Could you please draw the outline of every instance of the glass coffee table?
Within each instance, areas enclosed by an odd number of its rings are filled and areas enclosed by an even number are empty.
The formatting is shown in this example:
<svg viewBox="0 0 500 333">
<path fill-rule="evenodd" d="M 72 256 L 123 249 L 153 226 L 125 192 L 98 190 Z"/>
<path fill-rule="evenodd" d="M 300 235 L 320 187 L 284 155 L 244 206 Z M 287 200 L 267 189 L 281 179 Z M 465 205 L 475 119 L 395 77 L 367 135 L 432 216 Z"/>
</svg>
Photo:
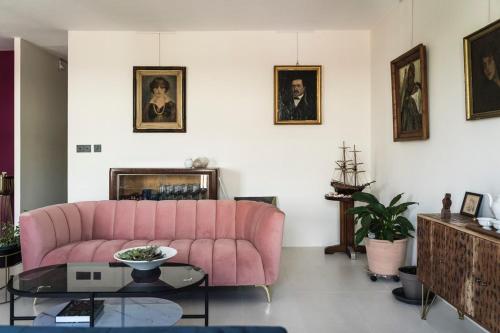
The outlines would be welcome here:
<svg viewBox="0 0 500 333">
<path fill-rule="evenodd" d="M 208 315 L 209 297 L 208 276 L 203 270 L 197 267 L 185 264 L 167 263 L 152 271 L 137 271 L 121 263 L 70 263 L 65 264 L 42 267 L 27 271 L 14 276 L 9 280 L 8 287 L 10 295 L 10 326 L 16 321 L 27 320 L 35 320 L 35 316 L 15 316 L 15 309 L 14 296 L 37 298 L 89 299 L 91 306 L 90 327 L 94 326 L 95 321 L 93 307 L 95 298 L 125 298 L 152 297 L 166 299 L 170 295 L 188 291 L 203 286 L 204 294 L 204 314 L 183 314 L 181 318 L 197 319 L 204 319 L 204 325 L 208 326 Z"/>
</svg>

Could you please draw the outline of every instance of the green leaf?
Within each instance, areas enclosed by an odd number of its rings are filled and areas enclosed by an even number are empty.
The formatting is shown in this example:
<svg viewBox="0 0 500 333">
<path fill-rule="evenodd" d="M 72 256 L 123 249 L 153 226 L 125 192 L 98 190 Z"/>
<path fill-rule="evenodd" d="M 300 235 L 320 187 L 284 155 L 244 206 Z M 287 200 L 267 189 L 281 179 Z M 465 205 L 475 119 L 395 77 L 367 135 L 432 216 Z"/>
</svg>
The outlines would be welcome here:
<svg viewBox="0 0 500 333">
<path fill-rule="evenodd" d="M 395 205 L 401 198 L 404 193 L 402 193 L 398 195 L 392 199 L 389 205 L 391 207 Z"/>
<path fill-rule="evenodd" d="M 394 238 L 393 239 L 393 234 L 392 230 L 386 229 L 383 232 L 384 240 L 387 240 L 393 242 Z"/>
<path fill-rule="evenodd" d="M 370 225 L 372 221 L 372 217 L 369 215 L 366 216 L 361 219 L 361 225 L 365 228 L 369 228 Z"/>
<path fill-rule="evenodd" d="M 362 228 L 355 233 L 355 241 L 358 245 L 362 242 L 364 238 L 368 236 L 368 229 Z"/>
<path fill-rule="evenodd" d="M 419 204 L 416 202 L 405 202 L 407 203 L 403 203 L 397 206 L 394 206 L 393 209 L 393 214 L 395 215 L 399 215 L 406 211 L 409 206 L 416 204 Z"/>
<path fill-rule="evenodd" d="M 386 207 L 380 203 L 378 203 L 378 202 L 370 206 L 374 213 L 375 213 L 382 219 L 390 220 L 389 219 L 389 213 Z"/>
<path fill-rule="evenodd" d="M 378 199 L 373 195 L 369 193 L 361 192 L 357 192 L 352 195 L 352 199 L 355 201 L 364 202 L 370 204 L 372 204 L 379 203 Z"/>
<path fill-rule="evenodd" d="M 371 213 L 371 211 L 368 207 L 364 206 L 359 206 L 361 207 L 356 207 L 350 208 L 346 211 L 348 215 L 349 214 L 354 214 Z"/>
</svg>

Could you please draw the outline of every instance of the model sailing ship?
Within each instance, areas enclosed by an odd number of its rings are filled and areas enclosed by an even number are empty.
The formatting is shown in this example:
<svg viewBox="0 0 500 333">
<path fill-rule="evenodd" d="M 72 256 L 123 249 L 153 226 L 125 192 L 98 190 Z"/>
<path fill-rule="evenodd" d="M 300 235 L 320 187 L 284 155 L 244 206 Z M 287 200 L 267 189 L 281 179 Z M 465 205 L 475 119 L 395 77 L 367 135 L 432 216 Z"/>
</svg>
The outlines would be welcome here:
<svg viewBox="0 0 500 333">
<path fill-rule="evenodd" d="M 357 153 L 362 151 L 357 150 L 355 145 L 353 146 L 353 150 L 349 151 L 350 147 L 346 147 L 344 141 L 342 147 L 338 147 L 342 150 L 342 159 L 337 161 L 336 160 L 337 168 L 335 168 L 334 176 L 331 182 L 331 186 L 334 187 L 336 193 L 341 195 L 348 196 L 352 195 L 353 193 L 362 191 L 369 185 L 375 181 L 364 183 L 360 181 L 361 177 L 359 175 L 365 172 L 358 167 L 364 163 L 358 162 Z M 347 159 L 347 153 L 352 153 L 352 159 Z"/>
</svg>

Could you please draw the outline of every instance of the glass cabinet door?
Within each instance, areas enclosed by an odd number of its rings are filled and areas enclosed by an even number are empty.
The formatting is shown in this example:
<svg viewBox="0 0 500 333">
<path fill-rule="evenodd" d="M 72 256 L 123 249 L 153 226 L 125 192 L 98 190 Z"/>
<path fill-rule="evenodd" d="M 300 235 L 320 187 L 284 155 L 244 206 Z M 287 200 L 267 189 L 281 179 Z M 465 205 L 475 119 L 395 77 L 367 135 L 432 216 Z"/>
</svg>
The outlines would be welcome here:
<svg viewBox="0 0 500 333">
<path fill-rule="evenodd" d="M 125 200 L 192 200 L 217 199 L 217 169 L 110 169 L 110 199 Z"/>
</svg>

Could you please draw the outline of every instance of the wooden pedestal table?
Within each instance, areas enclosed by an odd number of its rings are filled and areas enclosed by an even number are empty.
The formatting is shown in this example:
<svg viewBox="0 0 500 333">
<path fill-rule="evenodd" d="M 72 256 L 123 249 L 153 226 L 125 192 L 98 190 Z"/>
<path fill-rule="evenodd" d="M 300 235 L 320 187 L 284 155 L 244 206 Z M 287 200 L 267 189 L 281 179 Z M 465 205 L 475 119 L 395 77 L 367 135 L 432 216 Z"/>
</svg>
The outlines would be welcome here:
<svg viewBox="0 0 500 333">
<path fill-rule="evenodd" d="M 336 197 L 325 195 L 326 200 L 334 201 L 338 201 L 340 205 L 339 216 L 340 214 L 340 244 L 326 247 L 324 251 L 325 254 L 333 254 L 337 252 L 341 252 L 345 253 L 352 259 L 356 259 L 356 252 L 366 253 L 365 246 L 356 246 L 354 239 L 354 216 L 351 214 L 347 214 L 347 209 L 354 207 L 354 200 L 349 197 Z"/>
</svg>

